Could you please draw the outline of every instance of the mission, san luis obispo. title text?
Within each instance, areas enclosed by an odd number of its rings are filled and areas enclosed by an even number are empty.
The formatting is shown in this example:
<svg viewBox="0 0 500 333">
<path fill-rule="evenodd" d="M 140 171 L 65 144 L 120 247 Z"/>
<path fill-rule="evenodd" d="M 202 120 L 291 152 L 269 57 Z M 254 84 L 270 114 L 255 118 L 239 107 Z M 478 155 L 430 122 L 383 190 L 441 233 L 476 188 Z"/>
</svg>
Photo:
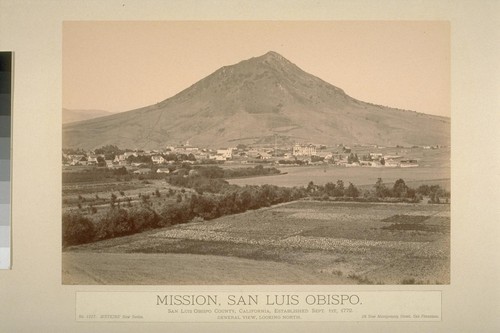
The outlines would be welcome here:
<svg viewBox="0 0 500 333">
<path fill-rule="evenodd" d="M 238 295 L 230 294 L 226 295 L 210 294 L 172 294 L 156 295 L 156 305 L 173 306 L 242 306 L 261 305 L 272 306 L 303 305 L 326 306 L 341 306 L 346 305 L 353 306 L 362 304 L 360 297 L 356 294 L 316 294 L 312 293 L 307 295 L 289 294 L 258 294 Z"/>
</svg>

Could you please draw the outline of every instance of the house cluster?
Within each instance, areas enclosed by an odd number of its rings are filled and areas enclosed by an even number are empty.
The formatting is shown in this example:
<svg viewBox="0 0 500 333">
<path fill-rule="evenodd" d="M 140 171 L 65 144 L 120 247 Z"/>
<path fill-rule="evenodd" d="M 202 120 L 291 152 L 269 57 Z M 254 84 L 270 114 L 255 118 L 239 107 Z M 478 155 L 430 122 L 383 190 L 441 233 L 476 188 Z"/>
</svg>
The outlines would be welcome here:
<svg viewBox="0 0 500 333">
<path fill-rule="evenodd" d="M 191 146 L 184 145 L 182 146 L 169 146 L 162 150 L 142 151 L 127 151 L 122 153 L 104 154 L 97 154 L 92 151 L 87 152 L 80 150 L 75 154 L 63 153 L 63 166 L 105 166 L 109 168 L 118 167 L 125 167 L 129 166 L 136 167 L 144 166 L 146 164 L 161 165 L 179 163 L 192 163 L 205 160 L 226 161 L 232 159 L 236 148 L 227 148 L 214 150 L 208 149 L 203 149 Z"/>
<path fill-rule="evenodd" d="M 99 155 L 89 154 L 91 155 L 83 154 L 64 154 L 63 152 L 63 165 L 67 166 L 86 165 L 97 165 L 98 161 Z"/>
<path fill-rule="evenodd" d="M 243 145 L 216 149 L 203 148 L 187 145 L 169 146 L 162 150 L 142 151 L 128 151 L 118 154 L 106 155 L 80 151 L 76 154 L 63 154 L 63 165 L 69 166 L 82 165 L 93 165 L 110 168 L 131 166 L 137 168 L 155 165 L 158 172 L 168 173 L 170 169 L 166 168 L 168 164 L 183 163 L 205 163 L 209 161 L 214 161 L 220 163 L 244 163 L 263 162 L 279 164 L 317 165 L 325 163 L 348 167 L 418 167 L 418 161 L 413 159 L 406 159 L 398 154 L 385 154 L 378 152 L 371 152 L 367 155 L 363 155 L 361 158 L 352 152 L 351 148 L 340 145 L 336 151 L 328 150 L 325 145 L 309 144 L 296 144 L 290 147 L 251 147 Z"/>
<path fill-rule="evenodd" d="M 417 160 L 413 159 L 404 159 L 404 156 L 398 155 L 385 155 L 381 153 L 369 153 L 365 158 L 357 161 L 351 161 L 351 163 L 347 160 L 341 159 L 335 163 L 338 165 L 342 165 L 348 167 L 393 167 L 391 168 L 400 167 L 408 168 L 411 167 L 418 167 L 419 165 Z"/>
<path fill-rule="evenodd" d="M 300 160 L 311 165 L 317 165 L 327 163 L 347 167 L 402 167 L 406 168 L 419 166 L 418 161 L 414 159 L 405 159 L 404 156 L 397 154 L 385 154 L 378 152 L 370 152 L 360 158 L 353 151 L 350 147 L 339 145 L 337 151 L 328 151 L 324 145 L 304 144 L 297 144 L 292 147 L 292 153 L 290 157 L 288 153 L 284 155 L 285 159 L 290 159 Z"/>
</svg>

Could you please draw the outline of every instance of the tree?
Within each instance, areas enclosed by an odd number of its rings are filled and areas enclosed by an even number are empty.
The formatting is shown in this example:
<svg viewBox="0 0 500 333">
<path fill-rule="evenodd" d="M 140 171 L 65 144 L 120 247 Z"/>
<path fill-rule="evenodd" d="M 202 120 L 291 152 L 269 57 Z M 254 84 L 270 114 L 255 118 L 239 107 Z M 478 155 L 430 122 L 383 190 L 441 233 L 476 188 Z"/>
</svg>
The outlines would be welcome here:
<svg viewBox="0 0 500 333">
<path fill-rule="evenodd" d="M 114 160 L 116 156 L 116 154 L 112 153 L 106 153 L 108 154 L 104 154 L 104 156 L 105 160 Z"/>
<path fill-rule="evenodd" d="M 422 195 L 427 196 L 431 193 L 431 189 L 430 189 L 429 185 L 420 185 L 417 189 L 417 193 Z"/>
<path fill-rule="evenodd" d="M 113 145 L 107 145 L 100 148 L 95 149 L 95 154 L 103 154 L 118 155 L 123 153 L 123 150 L 119 149 L 117 146 Z"/>
<path fill-rule="evenodd" d="M 105 159 L 101 156 L 97 156 L 97 165 L 100 167 L 105 167 L 106 165 Z"/>
<path fill-rule="evenodd" d="M 324 157 L 312 155 L 311 158 L 311 162 L 322 162 L 324 161 Z"/>
<path fill-rule="evenodd" d="M 62 217 L 62 240 L 63 246 L 67 246 L 81 244 L 89 242 L 93 240 L 95 236 L 95 229 L 94 225 L 91 220 L 85 217 L 81 213 L 64 213 Z"/>
<path fill-rule="evenodd" d="M 137 163 L 148 164 L 152 164 L 152 161 L 151 156 L 141 155 L 137 156 L 131 155 L 127 157 L 127 160 L 131 163 Z"/>
<path fill-rule="evenodd" d="M 338 179 L 334 190 L 334 196 L 336 197 L 340 197 L 344 196 L 344 190 L 345 190 L 343 181 Z"/>
<path fill-rule="evenodd" d="M 329 182 L 324 185 L 324 189 L 327 195 L 332 196 L 336 195 L 335 194 L 335 189 L 336 185 L 331 182 Z"/>
<path fill-rule="evenodd" d="M 208 166 L 206 167 L 201 167 L 197 169 L 199 175 L 208 178 L 213 178 L 211 179 L 218 178 L 223 178 L 224 176 L 224 169 L 221 168 L 217 166 Z"/>
<path fill-rule="evenodd" d="M 147 206 L 146 207 L 150 205 L 149 198 L 150 200 L 150 196 L 147 194 L 143 194 L 145 195 L 141 195 L 141 199 L 142 199 L 143 206 Z"/>
<path fill-rule="evenodd" d="M 111 208 L 114 208 L 115 204 L 116 204 L 117 196 L 113 193 L 112 192 L 110 200 L 110 204 Z"/>
<path fill-rule="evenodd" d="M 98 228 L 98 233 L 99 239 L 103 239 L 116 237 L 131 234 L 135 232 L 134 223 L 129 218 L 127 210 L 121 209 L 110 209 L 106 214 L 99 223 Z"/>
<path fill-rule="evenodd" d="M 408 188 L 403 179 L 398 179 L 394 184 L 392 191 L 392 195 L 395 197 L 402 198 L 406 197 L 408 189 Z"/>
<path fill-rule="evenodd" d="M 313 182 L 314 181 L 311 181 L 308 183 L 307 190 L 309 193 L 314 193 L 316 191 L 316 187 Z"/>
<path fill-rule="evenodd" d="M 133 223 L 133 227 L 134 231 L 138 232 L 149 229 L 154 228 L 161 226 L 161 219 L 159 215 L 153 210 L 149 208 L 143 207 L 139 207 L 129 211 L 129 220 Z"/>
<path fill-rule="evenodd" d="M 386 197 L 389 193 L 387 192 L 389 192 L 387 188 L 383 183 L 382 179 L 380 178 L 378 178 L 376 183 L 375 186 L 375 193 L 377 197 L 382 198 Z"/>
<path fill-rule="evenodd" d="M 177 161 L 177 155 L 174 153 L 170 153 L 166 155 L 164 155 L 164 159 L 167 161 Z"/>
<path fill-rule="evenodd" d="M 359 197 L 360 192 L 359 191 L 352 183 L 349 183 L 349 185 L 347 189 L 345 191 L 345 195 L 348 197 L 356 198 Z"/>
<path fill-rule="evenodd" d="M 118 176 L 123 175 L 127 175 L 128 173 L 126 168 L 124 167 L 120 167 L 122 168 L 115 169 L 113 172 L 113 174 Z"/>
<path fill-rule="evenodd" d="M 359 159 L 357 155 L 357 154 L 350 153 L 350 155 L 348 157 L 348 164 L 357 163 L 359 163 Z"/>
</svg>

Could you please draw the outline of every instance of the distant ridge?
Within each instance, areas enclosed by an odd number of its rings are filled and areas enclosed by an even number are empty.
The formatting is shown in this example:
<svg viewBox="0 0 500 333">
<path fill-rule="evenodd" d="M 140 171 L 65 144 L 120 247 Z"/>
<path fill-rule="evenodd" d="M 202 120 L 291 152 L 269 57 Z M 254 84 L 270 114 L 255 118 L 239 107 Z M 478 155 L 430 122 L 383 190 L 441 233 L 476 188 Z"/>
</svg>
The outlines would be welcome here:
<svg viewBox="0 0 500 333">
<path fill-rule="evenodd" d="M 268 144 L 278 140 L 279 144 L 291 144 L 295 142 L 310 142 L 331 145 L 341 143 L 347 144 L 410 145 L 450 145 L 450 118 L 443 117 L 386 107 L 360 101 L 347 95 L 344 91 L 304 71 L 276 52 L 271 51 L 261 56 L 242 61 L 234 65 L 223 67 L 172 97 L 156 104 L 130 111 L 64 125 L 63 130 L 63 147 L 90 149 L 110 144 L 125 148 L 150 149 L 161 148 L 167 145 L 189 142 L 194 145 L 211 147 L 234 146 L 240 143 L 249 144 Z"/>
<path fill-rule="evenodd" d="M 100 110 L 79 110 L 69 109 L 63 108 L 62 119 L 63 124 L 86 120 L 106 116 L 114 113 L 106 111 Z"/>
</svg>

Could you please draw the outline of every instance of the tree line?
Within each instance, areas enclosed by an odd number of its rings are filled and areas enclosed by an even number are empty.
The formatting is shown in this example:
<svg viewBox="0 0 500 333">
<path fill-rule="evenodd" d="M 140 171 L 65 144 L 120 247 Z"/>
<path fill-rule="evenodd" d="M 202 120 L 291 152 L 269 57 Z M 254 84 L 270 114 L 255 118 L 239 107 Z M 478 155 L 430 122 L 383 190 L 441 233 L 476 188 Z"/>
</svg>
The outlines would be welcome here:
<svg viewBox="0 0 500 333">
<path fill-rule="evenodd" d="M 288 188 L 268 185 L 246 187 L 232 186 L 227 187 L 217 195 L 205 195 L 194 193 L 189 198 L 167 203 L 155 210 L 145 203 L 139 208 L 127 209 L 112 205 L 104 215 L 95 221 L 78 211 L 65 212 L 62 218 L 63 246 L 67 246 L 81 244 L 116 237 L 129 235 L 151 229 L 169 226 L 187 222 L 197 217 L 207 220 L 269 206 L 284 202 L 297 200 L 307 195 L 305 188 Z"/>
<path fill-rule="evenodd" d="M 211 178 L 198 175 L 190 176 L 174 176 L 167 179 L 170 184 L 184 188 L 190 188 L 195 190 L 191 195 L 174 202 L 167 202 L 154 210 L 145 200 L 140 207 L 126 208 L 116 205 L 112 205 L 105 214 L 94 221 L 79 211 L 72 211 L 64 213 L 62 219 L 62 238 L 63 246 L 76 245 L 116 237 L 129 235 L 151 229 L 165 227 L 187 222 L 197 218 L 204 220 L 211 220 L 222 216 L 234 214 L 309 197 L 322 200 L 335 200 L 417 202 L 424 196 L 430 197 L 429 203 L 438 203 L 449 200 L 449 193 L 437 185 L 423 185 L 415 189 L 406 185 L 403 179 L 398 179 L 390 188 L 379 178 L 372 189 L 362 191 L 350 182 L 347 187 L 341 179 L 335 183 L 329 182 L 324 185 L 315 185 L 312 181 L 305 187 L 281 187 L 272 185 L 250 186 L 243 186 L 231 185 L 221 178 Z"/>
<path fill-rule="evenodd" d="M 422 185 L 417 188 L 413 188 L 407 185 L 403 179 L 396 180 L 392 186 L 387 186 L 379 177 L 372 189 L 359 190 L 354 184 L 350 183 L 347 187 L 341 179 L 335 183 L 329 182 L 324 185 L 315 185 L 311 180 L 306 189 L 310 196 L 318 198 L 327 199 L 331 197 L 336 198 L 342 198 L 359 199 L 358 201 L 376 202 L 381 201 L 419 202 L 425 197 L 429 197 L 429 203 L 448 203 L 450 198 L 450 193 L 442 188 L 438 185 Z"/>
</svg>

